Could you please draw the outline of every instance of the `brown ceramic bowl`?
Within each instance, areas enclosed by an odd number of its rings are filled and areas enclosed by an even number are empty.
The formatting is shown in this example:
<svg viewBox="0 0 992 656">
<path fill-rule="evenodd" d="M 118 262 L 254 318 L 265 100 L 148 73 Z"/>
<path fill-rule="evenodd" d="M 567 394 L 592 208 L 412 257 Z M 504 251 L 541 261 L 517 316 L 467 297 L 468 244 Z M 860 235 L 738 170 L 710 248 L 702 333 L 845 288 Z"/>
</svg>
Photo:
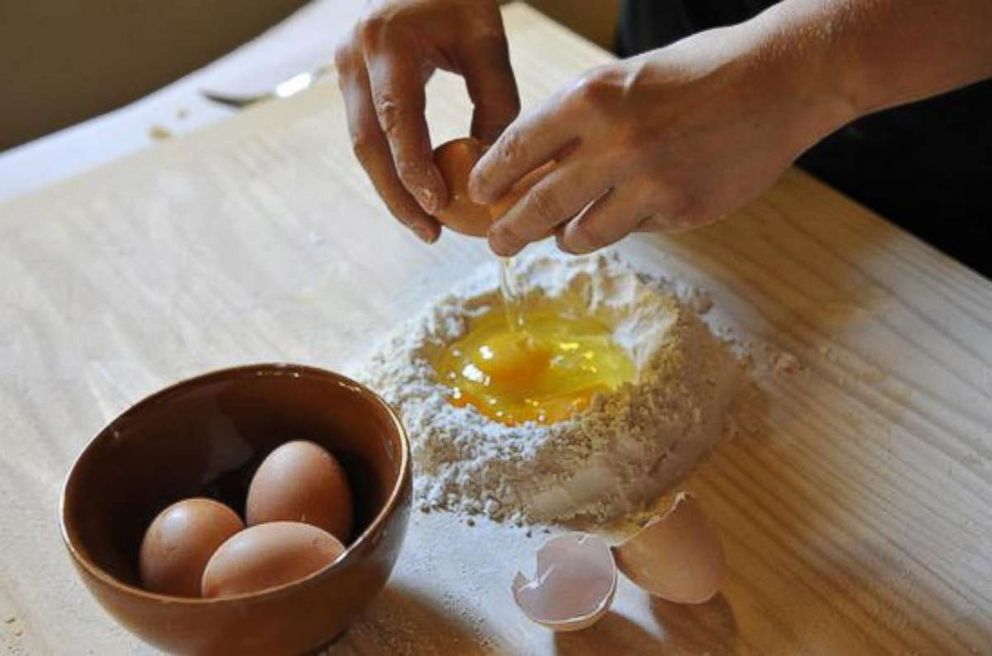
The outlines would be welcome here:
<svg viewBox="0 0 992 656">
<path fill-rule="evenodd" d="M 169 652 L 195 654 L 298 654 L 317 649 L 339 635 L 383 588 L 397 557 L 410 513 L 411 475 L 408 441 L 403 427 L 391 409 L 374 392 L 338 374 L 304 366 L 268 364 L 219 371 L 176 384 L 134 405 L 101 431 L 83 451 L 67 476 L 61 499 L 61 532 L 73 561 L 87 587 L 108 612 L 140 638 Z M 157 513 L 171 503 L 189 496 L 208 496 L 226 503 L 242 514 L 249 480 L 262 459 L 277 446 L 292 439 L 309 439 L 326 447 L 338 457 L 346 471 L 356 500 L 356 527 L 346 553 L 334 563 L 300 581 L 262 592 L 215 599 L 194 599 L 155 594 L 139 588 L 137 557 L 144 530 Z"/>
</svg>

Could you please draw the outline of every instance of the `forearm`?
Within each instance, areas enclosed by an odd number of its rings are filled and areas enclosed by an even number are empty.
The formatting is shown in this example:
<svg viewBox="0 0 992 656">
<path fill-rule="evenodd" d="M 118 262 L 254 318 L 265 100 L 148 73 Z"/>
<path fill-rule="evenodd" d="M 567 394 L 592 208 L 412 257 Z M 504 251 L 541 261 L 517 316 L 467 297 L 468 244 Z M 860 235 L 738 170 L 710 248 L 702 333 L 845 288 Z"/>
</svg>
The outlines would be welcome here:
<svg viewBox="0 0 992 656">
<path fill-rule="evenodd" d="M 841 126 L 867 113 L 949 90 L 992 75 L 992 0 L 786 0 L 745 23 L 698 33 L 671 45 L 592 70 L 510 125 L 472 170 L 468 191 L 476 203 L 493 204 L 539 165 L 555 160 L 557 166 L 535 184 L 489 230 L 490 245 L 496 253 L 507 257 L 553 230 L 566 251 L 583 254 L 614 242 L 634 230 L 684 230 L 720 219 L 767 189 L 798 156 Z"/>
<path fill-rule="evenodd" d="M 852 118 L 878 110 L 939 94 L 992 76 L 992 2 L 986 0 L 785 0 L 744 25 L 749 39 L 763 56 L 780 61 L 790 61 L 797 74 L 809 76 L 805 83 L 815 85 L 817 93 L 830 97 L 835 104 L 846 104 Z"/>
</svg>

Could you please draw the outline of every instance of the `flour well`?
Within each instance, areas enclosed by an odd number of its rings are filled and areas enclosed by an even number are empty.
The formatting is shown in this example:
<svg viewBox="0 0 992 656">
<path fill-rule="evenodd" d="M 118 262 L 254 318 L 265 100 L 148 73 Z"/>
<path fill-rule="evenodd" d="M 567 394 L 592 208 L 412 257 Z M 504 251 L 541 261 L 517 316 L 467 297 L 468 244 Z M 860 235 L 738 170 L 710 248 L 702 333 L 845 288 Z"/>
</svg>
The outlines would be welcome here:
<svg viewBox="0 0 992 656">
<path fill-rule="evenodd" d="M 566 421 L 544 426 L 532 423 L 510 427 L 491 421 L 471 407 L 453 407 L 447 400 L 448 389 L 437 382 L 431 361 L 443 345 L 465 333 L 469 320 L 500 304 L 495 263 L 481 267 L 477 274 L 402 327 L 368 359 L 357 377 L 384 396 L 400 414 L 412 441 L 416 504 L 424 510 L 443 509 L 518 521 L 553 521 L 585 516 L 604 521 L 650 501 L 688 471 L 723 435 L 729 409 L 745 380 L 744 369 L 724 343 L 716 338 L 688 305 L 679 300 L 672 285 L 604 256 L 582 258 L 542 255 L 523 260 L 519 266 L 529 293 L 568 298 L 613 329 L 614 339 L 628 351 L 639 371 L 635 382 L 595 399 L 591 410 Z"/>
</svg>

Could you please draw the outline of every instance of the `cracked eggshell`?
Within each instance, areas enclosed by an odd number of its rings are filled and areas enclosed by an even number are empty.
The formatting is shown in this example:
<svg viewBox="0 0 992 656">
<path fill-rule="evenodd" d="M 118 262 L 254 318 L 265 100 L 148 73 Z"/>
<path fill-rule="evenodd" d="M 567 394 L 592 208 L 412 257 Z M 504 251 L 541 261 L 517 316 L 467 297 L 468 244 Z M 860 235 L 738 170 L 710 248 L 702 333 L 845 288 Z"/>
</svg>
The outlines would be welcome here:
<svg viewBox="0 0 992 656">
<path fill-rule="evenodd" d="M 446 226 L 456 231 L 470 236 L 485 237 L 488 233 L 491 224 L 508 210 L 533 186 L 555 167 L 556 161 L 548 161 L 519 179 L 504 196 L 490 206 L 478 204 L 471 200 L 468 193 L 468 182 L 471 171 L 486 149 L 482 142 L 472 137 L 451 140 L 437 147 L 433 154 L 434 162 L 441 174 L 449 193 L 449 202 L 435 216 Z"/>
<path fill-rule="evenodd" d="M 576 631 L 589 627 L 601 618 L 609 609 L 615 594 L 617 582 L 616 566 L 609 546 L 602 538 L 584 533 L 568 533 L 551 538 L 537 551 L 537 569 L 533 580 L 518 572 L 513 582 L 512 589 L 516 603 L 529 619 L 555 631 Z"/>
<path fill-rule="evenodd" d="M 458 232 L 472 236 L 482 237 L 487 234 L 492 220 L 488 207 L 472 201 L 468 193 L 468 182 L 470 172 L 484 151 L 482 143 L 474 138 L 460 138 L 445 143 L 435 149 L 433 159 L 443 178 L 449 194 L 448 204 L 435 215 L 446 226 Z"/>
<path fill-rule="evenodd" d="M 675 603 L 697 604 L 706 602 L 717 593 L 725 568 L 725 557 L 719 534 L 703 510 L 700 503 L 693 495 L 683 492 L 678 494 L 672 506 L 666 514 L 652 519 L 641 530 L 618 547 L 612 547 L 619 569 L 637 585 L 651 594 Z"/>
</svg>

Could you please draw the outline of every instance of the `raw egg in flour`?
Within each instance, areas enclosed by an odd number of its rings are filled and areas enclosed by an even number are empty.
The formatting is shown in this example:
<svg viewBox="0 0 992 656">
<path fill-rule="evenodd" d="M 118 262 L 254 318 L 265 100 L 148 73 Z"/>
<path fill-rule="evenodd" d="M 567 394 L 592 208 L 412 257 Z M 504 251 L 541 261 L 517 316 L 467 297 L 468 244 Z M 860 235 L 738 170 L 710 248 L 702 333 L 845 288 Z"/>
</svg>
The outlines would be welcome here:
<svg viewBox="0 0 992 656">
<path fill-rule="evenodd" d="M 587 409 L 596 393 L 606 393 L 635 378 L 636 368 L 627 352 L 614 341 L 609 327 L 594 318 L 576 313 L 563 302 L 548 301 L 527 309 L 523 326 L 508 322 L 501 306 L 471 321 L 465 335 L 445 347 L 434 363 L 439 381 L 451 389 L 449 401 L 456 406 L 470 405 L 486 416 L 509 426 L 525 422 L 553 423 L 564 420 Z"/>
</svg>

